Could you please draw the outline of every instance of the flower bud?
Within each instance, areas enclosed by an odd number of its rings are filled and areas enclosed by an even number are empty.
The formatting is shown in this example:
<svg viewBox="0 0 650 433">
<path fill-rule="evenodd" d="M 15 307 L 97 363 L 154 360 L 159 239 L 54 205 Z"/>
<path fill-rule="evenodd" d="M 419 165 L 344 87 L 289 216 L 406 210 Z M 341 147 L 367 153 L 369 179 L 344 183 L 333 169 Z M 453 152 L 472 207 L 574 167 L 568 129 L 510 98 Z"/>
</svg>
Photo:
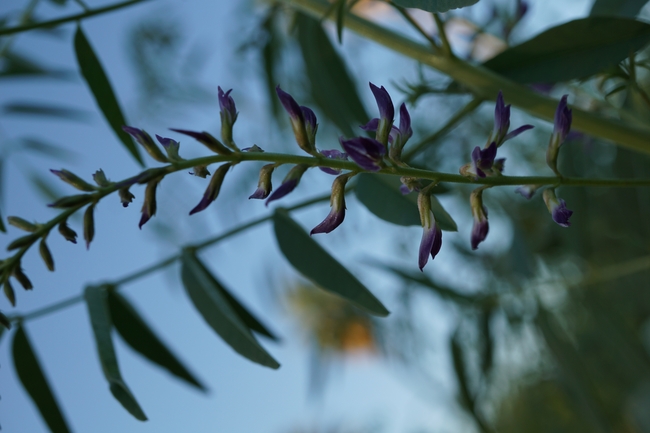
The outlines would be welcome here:
<svg viewBox="0 0 650 433">
<path fill-rule="evenodd" d="M 170 128 L 170 130 L 189 136 L 195 139 L 204 145 L 209 149 L 214 152 L 221 155 L 227 155 L 232 153 L 232 151 L 226 147 L 218 140 L 213 136 L 207 132 L 196 132 L 187 130 Z"/>
<path fill-rule="evenodd" d="M 93 179 L 98 186 L 101 187 L 107 187 L 111 185 L 112 183 L 106 178 L 105 174 L 102 169 L 98 169 L 93 175 Z"/>
<path fill-rule="evenodd" d="M 50 171 L 62 180 L 67 183 L 79 190 L 87 192 L 92 192 L 96 190 L 96 188 L 79 177 L 73 173 L 69 171 L 64 169 L 58 170 L 50 169 Z"/>
<path fill-rule="evenodd" d="M 411 119 L 405 104 L 403 102 L 400 107 L 400 122 L 399 129 L 393 126 L 389 138 L 392 143 L 390 149 L 389 155 L 392 160 L 397 161 L 401 160 L 402 149 L 412 135 L 413 133 L 411 126 Z"/>
<path fill-rule="evenodd" d="M 143 130 L 125 125 L 121 127 L 125 132 L 131 135 L 138 143 L 142 145 L 149 155 L 155 160 L 162 163 L 166 163 L 169 162 L 167 158 L 156 144 L 148 133 Z"/>
<path fill-rule="evenodd" d="M 3 289 L 4 293 L 6 297 L 9 301 L 14 308 L 16 304 L 15 294 L 14 290 L 10 283 L 8 279 L 4 282 Z"/>
<path fill-rule="evenodd" d="M 183 161 L 179 154 L 180 143 L 178 141 L 168 138 L 162 137 L 156 134 L 156 137 L 165 150 L 167 154 L 169 160 L 174 162 Z"/>
<path fill-rule="evenodd" d="M 264 199 L 268 197 L 272 190 L 272 174 L 275 168 L 276 168 L 276 164 L 267 164 L 261 168 L 259 175 L 258 186 L 256 190 L 248 199 Z"/>
<path fill-rule="evenodd" d="M 40 237 L 34 234 L 30 234 L 16 239 L 9 244 L 6 248 L 9 251 L 21 248 L 30 245 L 36 241 Z"/>
<path fill-rule="evenodd" d="M 48 207 L 57 208 L 69 208 L 86 204 L 92 200 L 92 194 L 80 194 L 78 195 L 67 196 L 58 200 L 53 203 L 47 205 Z"/>
<path fill-rule="evenodd" d="M 419 269 L 422 271 L 429 258 L 429 254 L 433 260 L 440 250 L 442 243 L 442 232 L 440 228 L 436 223 L 434 215 L 431 209 L 431 201 L 430 194 L 426 190 L 420 192 L 418 196 L 418 206 L 423 232 L 420 244 L 418 260 Z"/>
<path fill-rule="evenodd" d="M 55 269 L 53 258 L 44 238 L 40 242 L 39 248 L 39 252 L 43 261 L 48 269 L 53 272 Z"/>
<path fill-rule="evenodd" d="M 384 86 L 378 87 L 372 83 L 368 83 L 372 92 L 376 100 L 380 114 L 376 132 L 376 140 L 382 144 L 386 149 L 387 147 L 389 135 L 392 129 L 394 118 L 394 106 L 391 98 Z"/>
<path fill-rule="evenodd" d="M 289 115 L 292 127 L 296 141 L 300 148 L 311 155 L 317 155 L 315 143 L 315 137 L 318 126 L 316 117 L 312 110 L 307 107 L 300 106 L 291 95 L 285 92 L 277 85 L 276 92 L 283 106 Z"/>
<path fill-rule="evenodd" d="M 156 189 L 162 178 L 157 178 L 148 182 L 145 191 L 145 196 L 143 204 L 141 211 L 142 213 L 139 223 L 140 230 L 144 224 L 149 221 L 150 218 L 155 215 L 157 210 L 156 193 Z"/>
<path fill-rule="evenodd" d="M 560 148 L 570 131 L 572 120 L 572 112 L 567 105 L 567 99 L 568 95 L 563 95 L 559 103 L 555 114 L 554 123 L 554 129 L 549 142 L 546 155 L 546 160 L 549 167 L 560 177 L 560 174 L 557 168 L 557 161 Z"/>
<path fill-rule="evenodd" d="M 520 186 L 515 189 L 515 193 L 517 193 L 521 195 L 525 198 L 529 200 L 532 198 L 535 193 L 542 185 L 523 185 L 521 186 Z"/>
<path fill-rule="evenodd" d="M 555 193 L 555 188 L 546 188 L 543 193 L 543 198 L 548 210 L 551 214 L 554 221 L 559 225 L 563 227 L 568 227 L 571 225 L 569 219 L 572 215 L 574 211 L 567 209 L 565 201 L 562 199 L 558 199 Z"/>
<path fill-rule="evenodd" d="M 218 167 L 213 176 L 200 202 L 190 211 L 189 215 L 192 215 L 205 209 L 217 198 L 222 184 L 225 177 L 232 164 L 226 163 Z"/>
<path fill-rule="evenodd" d="M 384 165 L 383 160 L 386 150 L 385 146 L 377 140 L 365 137 L 357 137 L 347 140 L 346 140 L 341 137 L 339 140 L 342 147 L 350 158 L 361 168 L 368 171 L 379 171 Z"/>
<path fill-rule="evenodd" d="M 59 232 L 66 240 L 76 244 L 77 233 L 73 230 L 67 225 L 67 221 L 64 221 L 59 224 L 58 229 Z"/>
<path fill-rule="evenodd" d="M 476 250 L 479 244 L 486 239 L 489 229 L 487 208 L 483 205 L 482 196 L 484 188 L 482 187 L 473 191 L 470 196 L 470 204 L 472 213 L 474 220 L 471 235 L 471 244 L 472 250 Z"/>
<path fill-rule="evenodd" d="M 119 196 L 123 207 L 128 207 L 128 205 L 132 202 L 135 197 L 129 190 L 129 187 L 126 187 L 119 190 L 118 193 Z"/>
<path fill-rule="evenodd" d="M 84 214 L 83 220 L 84 224 L 84 238 L 86 242 L 87 249 L 89 249 L 90 244 L 94 237 L 95 232 L 94 223 L 94 210 L 95 204 L 90 204 L 87 208 Z"/>
<path fill-rule="evenodd" d="M 207 176 L 211 175 L 210 171 L 208 170 L 206 165 L 200 165 L 194 167 L 194 172 L 190 172 L 189 174 L 202 178 L 206 178 Z"/>
<path fill-rule="evenodd" d="M 19 217 L 15 216 L 7 216 L 7 222 L 11 225 L 22 230 L 29 232 L 34 232 L 38 230 L 38 226 L 23 219 Z"/>
<path fill-rule="evenodd" d="M 13 268 L 12 274 L 15 279 L 20 283 L 25 290 L 31 290 L 33 289 L 33 285 L 29 279 L 24 273 L 20 267 L 20 263 Z"/>
<path fill-rule="evenodd" d="M 332 185 L 330 203 L 331 210 L 327 217 L 319 224 L 311 230 L 310 235 L 321 233 L 329 233 L 338 227 L 343 221 L 345 217 L 345 212 L 346 208 L 345 203 L 345 187 L 348 181 L 354 174 L 349 173 L 337 177 L 334 181 Z"/>
<path fill-rule="evenodd" d="M 282 182 L 279 188 L 273 192 L 267 200 L 265 204 L 267 207 L 270 202 L 280 199 L 292 192 L 296 188 L 300 181 L 304 173 L 309 169 L 309 165 L 303 164 L 298 164 L 291 169 L 285 177 Z"/>
<path fill-rule="evenodd" d="M 221 130 L 221 136 L 224 144 L 234 150 L 238 150 L 233 140 L 233 127 L 238 115 L 234 101 L 230 94 L 232 90 L 231 89 L 224 93 L 220 86 L 218 89 L 218 97 L 220 108 Z"/>
</svg>

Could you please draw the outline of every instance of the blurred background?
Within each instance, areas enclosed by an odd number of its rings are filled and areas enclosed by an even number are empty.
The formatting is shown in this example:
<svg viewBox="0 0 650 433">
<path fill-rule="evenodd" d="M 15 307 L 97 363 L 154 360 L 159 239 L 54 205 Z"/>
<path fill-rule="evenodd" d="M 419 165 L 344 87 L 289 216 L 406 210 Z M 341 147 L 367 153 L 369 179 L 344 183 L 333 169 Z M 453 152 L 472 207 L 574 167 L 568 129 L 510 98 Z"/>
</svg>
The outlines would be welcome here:
<svg viewBox="0 0 650 433">
<path fill-rule="evenodd" d="M 374 216 L 350 192 L 345 223 L 333 233 L 315 239 L 371 289 L 392 312 L 388 318 L 376 319 L 299 277 L 280 253 L 269 224 L 262 224 L 199 252 L 205 263 L 282 340 L 262 343 L 283 366 L 274 372 L 238 356 L 205 325 L 183 291 L 177 265 L 122 286 L 121 292 L 209 390 L 204 394 L 162 371 L 115 337 L 121 372 L 150 420 L 143 424 L 133 419 L 111 396 L 98 361 L 86 310 L 82 302 L 24 324 L 68 423 L 74 431 L 336 433 L 387 432 L 650 432 L 650 224 L 650 191 L 646 188 L 565 188 L 558 191 L 574 212 L 569 229 L 554 224 L 539 195 L 528 202 L 510 187 L 491 188 L 483 196 L 490 215 L 490 235 L 475 253 L 470 248 L 469 188 L 443 184 L 437 198 L 458 223 L 458 232 L 445 232 L 441 253 L 420 273 L 416 266 L 421 227 L 393 225 Z M 107 73 L 129 124 L 180 141 L 183 158 L 209 154 L 201 145 L 167 128 L 219 132 L 218 86 L 230 90 L 240 112 L 234 135 L 240 148 L 255 145 L 272 152 L 297 152 L 287 116 L 273 95 L 278 83 L 319 117 L 319 148 L 337 148 L 339 135 L 359 134 L 352 126 L 375 116 L 376 106 L 367 82 L 386 86 L 396 105 L 407 101 L 415 131 L 409 146 L 424 143 L 411 161 L 416 166 L 454 173 L 468 161 L 472 147 L 483 144 L 493 128 L 493 103 L 483 103 L 446 134 L 434 134 L 473 98 L 443 75 L 345 30 L 339 45 L 334 25 L 294 13 L 283 6 L 245 1 L 180 1 L 156 0 L 84 20 L 81 24 Z M 116 139 L 79 74 L 73 48 L 74 24 L 0 38 L 0 211 L 44 222 L 58 213 L 44 205 L 75 191 L 48 171 L 66 168 L 87 179 L 100 167 L 113 180 L 125 179 L 140 170 Z M 240 164 L 229 175 L 216 202 L 203 213 L 187 217 L 205 190 L 206 180 L 182 172 L 166 178 L 158 188 L 158 214 L 140 231 L 137 226 L 144 189 L 133 188 L 136 200 L 126 209 L 111 195 L 95 211 L 96 236 L 89 251 L 53 235 L 49 241 L 57 270 L 49 274 L 35 251 L 28 252 L 22 265 L 34 284 L 34 291 L 17 290 L 17 308 L 0 299 L 0 309 L 7 314 L 26 313 L 82 292 L 84 286 L 114 280 L 177 252 L 183 246 L 209 238 L 269 212 L 262 203 L 246 199 L 255 190 L 260 163 Z M 445 15 L 451 44 L 460 56 L 479 62 L 548 28 L 589 14 L 593 1 L 528 1 L 525 14 L 517 0 L 481 0 L 477 5 Z M 649 110 L 638 89 L 647 87 L 642 73 L 631 86 L 629 77 L 608 73 L 584 82 L 569 82 L 545 90 L 556 98 L 568 92 L 573 105 L 646 125 Z M 563 148 L 560 167 L 567 176 L 650 178 L 650 158 L 577 133 Z M 17 378 L 11 357 L 9 331 L 0 338 L 0 424 L 6 432 L 47 432 L 47 427 Z M 537 127 L 502 147 L 508 175 L 550 175 L 544 156 L 552 126 L 513 108 L 512 126 L 531 123 Z M 322 96 L 328 89 L 316 78 L 326 50 L 313 51 L 323 36 L 334 49 L 329 62 L 343 62 L 362 100 L 363 107 L 332 107 Z M 33 0 L 0 4 L 0 26 L 14 26 L 19 20 L 38 21 L 83 11 L 73 0 Z M 354 11 L 415 39 L 422 39 L 394 9 L 384 3 L 359 1 Z M 332 177 L 315 170 L 306 174 L 297 190 L 281 202 L 285 207 L 328 192 Z M 327 201 L 292 213 L 309 230 L 329 213 Z M 436 32 L 430 13 L 410 12 L 426 31 Z M 0 234 L 2 249 L 21 232 L 8 226 L 8 235 Z M 69 224 L 80 233 L 80 215 Z M 351 115 L 342 120 L 336 117 L 349 108 Z M 647 7 L 638 16 L 650 17 Z"/>
</svg>

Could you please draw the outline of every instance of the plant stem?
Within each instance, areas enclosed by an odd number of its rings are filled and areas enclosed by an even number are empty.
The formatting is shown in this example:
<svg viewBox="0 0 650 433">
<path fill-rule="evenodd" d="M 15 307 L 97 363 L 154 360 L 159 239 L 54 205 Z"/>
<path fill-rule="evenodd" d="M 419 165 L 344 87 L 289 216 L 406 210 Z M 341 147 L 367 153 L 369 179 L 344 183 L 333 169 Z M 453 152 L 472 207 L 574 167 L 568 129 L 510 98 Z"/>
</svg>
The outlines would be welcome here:
<svg viewBox="0 0 650 433">
<path fill-rule="evenodd" d="M 66 23 L 76 21 L 113 11 L 140 3 L 147 0 L 131 0 L 119 3 L 118 3 L 104 7 L 90 10 L 89 11 L 57 19 L 7 28 L 0 29 L 0 36 L 4 36 L 28 31 L 40 28 L 53 27 Z"/>
<path fill-rule="evenodd" d="M 437 26 L 442 45 L 442 50 L 445 56 L 450 57 L 454 57 L 453 52 L 450 44 L 446 34 L 446 30 L 443 21 L 438 13 L 432 13 Z"/>
<path fill-rule="evenodd" d="M 512 81 L 479 65 L 473 65 L 459 58 L 433 55 L 427 47 L 349 12 L 345 21 L 346 27 L 362 36 L 424 64 L 432 67 L 449 76 L 472 91 L 476 96 L 488 100 L 495 100 L 500 89 L 506 96 L 508 102 L 524 110 L 537 117 L 552 121 L 558 101 L 533 91 L 528 87 Z M 614 119 L 605 118 L 596 114 L 587 112 L 576 107 L 572 107 L 574 128 L 587 134 L 609 140 L 619 145 L 650 154 L 650 129 L 624 123 Z M 327 8 L 327 4 L 320 0 L 279 0 L 283 3 L 316 17 L 321 17 Z"/>
<path fill-rule="evenodd" d="M 395 8 L 407 21 L 410 25 L 428 41 L 436 53 L 440 53 L 440 48 L 437 43 L 432 36 L 427 33 L 414 18 L 410 15 L 406 9 L 392 2 L 388 3 Z"/>
</svg>

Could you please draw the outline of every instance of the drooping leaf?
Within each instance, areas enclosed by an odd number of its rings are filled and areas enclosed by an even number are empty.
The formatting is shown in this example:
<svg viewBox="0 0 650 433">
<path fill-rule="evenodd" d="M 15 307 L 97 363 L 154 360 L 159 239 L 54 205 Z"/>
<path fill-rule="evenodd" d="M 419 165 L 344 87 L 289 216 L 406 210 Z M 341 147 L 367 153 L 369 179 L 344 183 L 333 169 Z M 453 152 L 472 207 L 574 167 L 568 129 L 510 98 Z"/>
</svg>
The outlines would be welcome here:
<svg viewBox="0 0 650 433">
<path fill-rule="evenodd" d="M 476 4 L 479 0 L 394 0 L 396 4 L 408 8 L 415 8 L 424 10 L 430 12 L 435 12 L 437 13 L 446 12 L 452 9 L 462 8 Z"/>
<path fill-rule="evenodd" d="M 625 17 L 630 18 L 634 18 L 648 1 L 649 0 L 595 0 L 590 12 L 590 16 L 605 15 Z"/>
<path fill-rule="evenodd" d="M 135 350 L 154 363 L 167 370 L 172 374 L 184 380 L 193 386 L 205 391 L 205 386 L 199 382 L 156 335 L 143 319 L 135 308 L 122 296 L 113 290 L 108 292 L 108 303 L 112 322 L 115 328 L 124 340 L 128 344 Z"/>
<path fill-rule="evenodd" d="M 4 114 L 21 115 L 28 115 L 48 117 L 81 121 L 86 121 L 91 117 L 91 113 L 87 111 L 69 107 L 41 104 L 39 103 L 19 102 L 9 103 L 2 106 L 2 111 Z"/>
<path fill-rule="evenodd" d="M 486 62 L 484 66 L 520 83 L 552 83 L 574 79 L 584 79 L 600 72 L 606 68 L 617 64 L 650 42 L 650 24 L 626 18 L 596 16 L 576 20 L 551 28 L 523 43 L 508 49 Z"/>
<path fill-rule="evenodd" d="M 481 343 L 481 369 L 484 375 L 488 375 L 492 369 L 494 358 L 494 331 L 491 323 L 494 311 L 494 307 L 488 304 L 479 314 L 477 325 Z"/>
<path fill-rule="evenodd" d="M 324 114 L 328 118 L 348 137 L 355 135 L 356 126 L 367 123 L 369 118 L 359 97 L 355 84 L 350 76 L 342 59 L 336 51 L 319 21 L 304 14 L 298 14 L 296 19 L 297 29 L 297 36 L 305 63 L 306 73 L 310 81 L 312 97 Z"/>
<path fill-rule="evenodd" d="M 63 161 L 67 161 L 75 157 L 75 153 L 58 145 L 50 143 L 39 138 L 31 137 L 24 137 L 20 139 L 21 144 L 15 151 L 26 151 L 31 153 L 35 153 Z"/>
<path fill-rule="evenodd" d="M 181 277 L 186 291 L 191 301 L 204 319 L 224 341 L 238 353 L 252 361 L 271 368 L 277 369 L 280 365 L 257 341 L 248 327 L 235 311 L 227 298 L 214 284 L 214 279 L 208 270 L 193 252 L 185 251 L 182 256 Z"/>
<path fill-rule="evenodd" d="M 394 176 L 371 174 L 364 173 L 359 175 L 355 189 L 355 193 L 360 202 L 371 212 L 380 218 L 391 223 L 404 226 L 421 225 L 417 203 L 417 192 L 403 195 L 399 189 L 401 184 L 398 178 Z M 432 211 L 441 229 L 447 231 L 457 231 L 457 226 L 455 222 L 438 201 L 436 197 L 432 195 L 431 200 Z"/>
<path fill-rule="evenodd" d="M 17 375 L 20 381 L 34 403 L 37 407 L 39 412 L 51 431 L 57 433 L 62 433 L 71 431 L 39 362 L 28 337 L 22 325 L 19 324 L 13 338 L 12 347 L 12 352 L 13 360 Z"/>
<path fill-rule="evenodd" d="M 5 227 L 1 211 L 0 213 L 0 231 L 4 233 L 6 233 L 6 227 Z"/>
<path fill-rule="evenodd" d="M 450 339 L 451 352 L 455 374 L 458 382 L 460 394 L 460 400 L 464 407 L 470 411 L 473 411 L 474 403 L 474 398 L 470 389 L 467 371 L 466 370 L 463 350 L 462 346 L 458 340 L 458 335 L 456 332 Z"/>
<path fill-rule="evenodd" d="M 144 166 L 139 150 L 129 135 L 122 130 L 122 126 L 127 125 L 120 107 L 107 76 L 98 58 L 80 26 L 78 26 L 75 34 L 74 43 L 75 51 L 79 68 L 104 116 L 115 133 L 123 144 L 140 165 Z"/>
<path fill-rule="evenodd" d="M 122 405 L 127 411 L 137 419 L 143 421 L 148 420 L 140 406 L 124 381 L 121 375 L 111 335 L 112 324 L 108 302 L 108 288 L 105 286 L 89 286 L 84 290 L 84 295 L 90 318 L 92 328 L 99 357 L 103 372 L 105 377 L 109 383 L 110 390 L 113 395 Z"/>
<path fill-rule="evenodd" d="M 273 215 L 275 236 L 281 251 L 294 268 L 307 278 L 320 287 L 344 298 L 372 314 L 379 316 L 386 316 L 390 313 L 379 300 L 352 274 L 317 243 L 310 237 L 302 227 L 291 218 L 285 210 L 279 208 Z"/>
</svg>

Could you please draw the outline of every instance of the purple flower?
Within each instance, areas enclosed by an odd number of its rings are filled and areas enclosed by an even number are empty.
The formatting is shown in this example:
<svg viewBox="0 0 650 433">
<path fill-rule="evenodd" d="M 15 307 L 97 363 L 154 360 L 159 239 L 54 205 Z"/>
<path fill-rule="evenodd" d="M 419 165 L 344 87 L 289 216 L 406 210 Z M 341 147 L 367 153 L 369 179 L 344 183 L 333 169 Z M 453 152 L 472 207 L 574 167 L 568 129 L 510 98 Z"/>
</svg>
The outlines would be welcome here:
<svg viewBox="0 0 650 433">
<path fill-rule="evenodd" d="M 567 101 L 568 95 L 563 95 L 556 110 L 554 121 L 554 129 L 549 142 L 546 155 L 546 160 L 549 167 L 559 176 L 560 174 L 557 168 L 557 161 L 560 147 L 566 139 L 570 131 L 572 120 L 572 111 L 568 108 Z"/>
<path fill-rule="evenodd" d="M 233 127 L 238 115 L 234 101 L 230 94 L 232 90 L 231 89 L 224 93 L 220 86 L 218 89 L 218 97 L 220 109 L 221 127 L 221 136 L 224 143 L 234 150 L 238 150 L 233 140 Z"/>
<path fill-rule="evenodd" d="M 155 143 L 149 134 L 143 130 L 134 127 L 123 125 L 122 130 L 131 135 L 138 143 L 142 145 L 150 156 L 159 162 L 165 163 L 169 162 L 168 160 Z"/>
<path fill-rule="evenodd" d="M 533 128 L 535 126 L 529 125 L 524 125 L 510 132 L 508 132 L 510 125 L 510 112 L 511 104 L 505 105 L 504 99 L 501 90 L 498 95 L 495 107 L 494 120 L 494 128 L 489 140 L 496 143 L 496 146 L 499 147 L 508 140 L 513 138 L 519 135 L 525 131 Z"/>
<path fill-rule="evenodd" d="M 442 232 L 440 228 L 436 223 L 434 215 L 431 209 L 431 199 L 429 194 L 421 191 L 418 196 L 418 207 L 423 230 L 422 236 L 419 249 L 418 262 L 419 269 L 422 271 L 430 256 L 433 260 L 441 249 L 442 241 Z"/>
<path fill-rule="evenodd" d="M 349 156 L 345 153 L 335 149 L 330 150 L 323 150 L 319 152 L 322 156 L 329 159 L 340 160 L 347 160 Z M 341 173 L 341 169 L 337 169 L 328 167 L 319 167 L 320 170 L 326 173 L 333 175 L 337 175 Z"/>
<path fill-rule="evenodd" d="M 380 115 L 376 131 L 376 140 L 386 146 L 388 142 L 388 138 L 393 126 L 394 116 L 395 112 L 392 100 L 386 89 L 382 86 L 378 87 L 372 83 L 369 83 L 370 88 L 376 100 Z"/>
<path fill-rule="evenodd" d="M 330 201 L 331 210 L 327 217 L 319 224 L 311 230 L 310 235 L 321 233 L 329 233 L 338 227 L 343 221 L 345 217 L 345 212 L 346 208 L 345 203 L 345 185 L 351 176 L 347 174 L 336 177 L 332 185 L 332 191 Z"/>
<path fill-rule="evenodd" d="M 547 207 L 552 216 L 552 219 L 559 225 L 563 227 L 568 227 L 571 225 L 569 219 L 572 215 L 574 211 L 567 209 L 565 201 L 557 198 L 554 188 L 549 188 L 544 190 L 543 197 Z"/>
<path fill-rule="evenodd" d="M 276 164 L 266 164 L 260 171 L 258 185 L 256 190 L 248 199 L 264 199 L 268 197 L 272 190 L 272 174 L 275 168 L 276 168 Z"/>
<path fill-rule="evenodd" d="M 267 206 L 273 201 L 280 199 L 292 192 L 296 188 L 299 183 L 302 176 L 306 171 L 310 167 L 305 164 L 298 164 L 292 168 L 284 178 L 282 183 L 278 189 L 273 192 L 267 200 L 265 204 Z"/>
<path fill-rule="evenodd" d="M 218 167 L 212 177 L 208 186 L 205 191 L 203 196 L 199 203 L 189 212 L 189 216 L 204 210 L 217 198 L 220 191 L 221 186 L 226 175 L 231 166 L 231 163 L 225 163 Z"/>
<path fill-rule="evenodd" d="M 300 107 L 291 95 L 283 91 L 278 84 L 276 88 L 276 92 L 283 106 L 289 115 L 292 127 L 296 141 L 300 148 L 312 155 L 316 153 L 315 142 L 315 138 L 318 126 L 316 117 L 312 110 L 307 107 Z"/>
<path fill-rule="evenodd" d="M 170 128 L 171 131 L 174 131 L 191 137 L 203 144 L 215 153 L 223 155 L 231 154 L 233 152 L 224 146 L 220 141 L 213 136 L 207 132 L 198 132 L 187 130 Z"/>
<path fill-rule="evenodd" d="M 486 171 L 490 172 L 494 163 L 497 151 L 497 146 L 495 142 L 492 142 L 486 149 L 480 149 L 480 147 L 476 146 L 471 155 L 472 161 L 472 165 L 473 174 L 482 178 L 486 177 Z"/>
<path fill-rule="evenodd" d="M 341 137 L 339 140 L 343 148 L 351 159 L 364 170 L 373 171 L 379 171 L 382 167 L 382 160 L 386 150 L 384 145 L 378 141 L 367 137 L 357 137 L 347 140 L 346 140 Z"/>
<path fill-rule="evenodd" d="M 484 188 L 478 188 L 470 194 L 470 204 L 474 220 L 471 235 L 471 246 L 472 250 L 476 250 L 479 244 L 485 240 L 489 230 L 488 215 L 487 208 L 483 205 L 482 198 L 482 193 Z"/>
<path fill-rule="evenodd" d="M 156 193 L 156 189 L 162 178 L 158 178 L 148 182 L 145 191 L 145 197 L 141 211 L 142 213 L 139 225 L 140 230 L 144 224 L 149 221 L 150 218 L 155 215 L 157 210 Z"/>
</svg>

